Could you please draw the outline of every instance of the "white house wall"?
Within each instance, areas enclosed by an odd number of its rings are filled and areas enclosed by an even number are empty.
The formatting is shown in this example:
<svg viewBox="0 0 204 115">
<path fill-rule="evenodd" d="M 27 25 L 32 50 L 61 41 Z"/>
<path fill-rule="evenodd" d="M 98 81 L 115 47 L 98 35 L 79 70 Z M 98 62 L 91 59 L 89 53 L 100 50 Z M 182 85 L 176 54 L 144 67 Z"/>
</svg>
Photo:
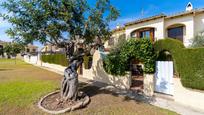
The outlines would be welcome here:
<svg viewBox="0 0 204 115">
<path fill-rule="evenodd" d="M 197 15 L 196 15 L 194 19 L 195 29 L 195 35 L 197 35 L 199 33 L 204 32 L 204 14 L 199 14 Z"/>
<path fill-rule="evenodd" d="M 175 16 L 175 18 L 165 19 L 164 27 L 165 29 L 165 37 L 168 37 L 167 32 L 167 28 L 170 26 L 178 24 L 182 24 L 185 25 L 184 33 L 184 37 L 183 42 L 185 46 L 189 46 L 191 44 L 191 40 L 194 36 L 194 18 L 193 13 L 192 15 L 184 16 L 176 18 Z M 197 29 L 197 26 L 196 27 Z"/>
<path fill-rule="evenodd" d="M 125 34 L 125 31 L 120 31 L 113 33 L 111 37 L 115 38 L 114 39 L 114 45 L 116 45 L 119 41 L 119 37 L 124 34 Z M 110 47 L 107 40 L 104 44 L 104 47 L 107 48 L 111 48 L 111 45 Z"/>
<path fill-rule="evenodd" d="M 133 32 L 135 30 L 142 28 L 151 27 L 155 28 L 155 32 L 154 34 L 155 40 L 162 39 L 164 38 L 164 18 L 159 18 L 161 19 L 157 19 L 149 21 L 142 23 L 136 24 L 131 26 L 127 26 L 126 29 L 126 33 L 125 31 L 126 35 L 126 38 L 130 38 L 131 32 Z"/>
</svg>

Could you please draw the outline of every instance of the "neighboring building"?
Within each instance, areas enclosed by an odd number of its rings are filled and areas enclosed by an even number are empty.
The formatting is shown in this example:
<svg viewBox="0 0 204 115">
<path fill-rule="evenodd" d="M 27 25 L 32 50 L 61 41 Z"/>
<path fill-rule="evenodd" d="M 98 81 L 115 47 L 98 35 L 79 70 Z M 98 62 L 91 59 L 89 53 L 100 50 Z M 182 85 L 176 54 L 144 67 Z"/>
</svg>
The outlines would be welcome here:
<svg viewBox="0 0 204 115">
<path fill-rule="evenodd" d="M 162 14 L 134 21 L 126 23 L 123 27 L 118 27 L 113 30 L 112 38 L 113 36 L 114 40 L 111 39 L 108 41 L 112 43 L 110 44 L 106 43 L 105 46 L 109 47 L 113 44 L 116 44 L 120 37 L 125 35 L 126 40 L 127 39 L 132 38 L 149 38 L 152 42 L 156 41 L 160 39 L 168 38 L 172 38 L 177 39 L 183 42 L 186 47 L 187 47 L 192 44 L 191 43 L 191 39 L 195 37 L 199 33 L 204 31 L 204 9 L 193 9 L 193 7 L 191 3 L 189 3 L 186 8 L 186 11 L 172 15 L 166 15 Z"/>
<path fill-rule="evenodd" d="M 2 57 L 6 56 L 6 53 L 3 52 L 3 50 L 6 44 L 10 43 L 11 42 L 7 42 L 0 40 L 0 57 Z"/>
<path fill-rule="evenodd" d="M 42 53 L 64 53 L 65 51 L 65 49 L 64 48 L 60 48 L 55 45 L 50 44 L 46 44 L 41 50 Z"/>
<path fill-rule="evenodd" d="M 3 49 L 5 42 L 4 42 L 0 40 L 0 57 L 3 57 L 4 56 L 3 51 Z"/>
<path fill-rule="evenodd" d="M 28 54 L 37 54 L 38 50 L 38 47 L 31 44 L 28 44 L 25 48 L 25 53 Z"/>
</svg>

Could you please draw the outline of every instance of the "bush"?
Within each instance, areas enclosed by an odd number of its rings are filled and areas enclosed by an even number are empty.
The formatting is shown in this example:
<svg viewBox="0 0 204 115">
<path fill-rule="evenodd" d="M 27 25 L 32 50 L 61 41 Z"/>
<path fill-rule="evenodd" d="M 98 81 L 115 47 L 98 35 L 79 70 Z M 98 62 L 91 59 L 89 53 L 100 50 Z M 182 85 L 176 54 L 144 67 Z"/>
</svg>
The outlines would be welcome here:
<svg viewBox="0 0 204 115">
<path fill-rule="evenodd" d="M 86 69 L 90 69 L 92 65 L 92 56 L 85 56 L 83 57 L 84 63 L 83 61 L 84 65 L 85 70 Z"/>
<path fill-rule="evenodd" d="M 158 57 L 159 52 L 164 51 L 164 50 L 169 51 L 172 55 L 174 62 L 175 68 L 177 73 L 180 75 L 183 86 L 191 88 L 204 90 L 204 68 L 203 70 L 204 64 L 204 48 L 193 48 L 195 49 L 185 48 L 183 44 L 183 43 L 177 40 L 171 39 L 164 39 L 156 42 L 154 46 Z"/>
<path fill-rule="evenodd" d="M 108 54 L 104 62 L 104 68 L 106 71 L 107 72 L 113 75 L 125 75 L 125 71 L 128 70 L 129 70 L 129 66 L 130 60 L 135 59 L 136 59 L 143 63 L 144 65 L 144 72 L 147 73 L 154 73 L 155 63 L 155 57 L 153 48 L 153 44 L 147 39 L 131 39 L 121 44 L 115 48 L 111 50 L 110 54 Z"/>
<path fill-rule="evenodd" d="M 65 54 L 52 54 L 50 55 L 41 55 L 41 60 L 46 63 L 49 63 L 56 64 L 64 66 L 68 66 L 68 60 L 66 58 Z"/>
<path fill-rule="evenodd" d="M 204 47 L 204 33 L 202 32 L 197 35 L 192 39 L 192 43 L 191 47 L 195 47 L 193 48 L 200 47 Z"/>
</svg>

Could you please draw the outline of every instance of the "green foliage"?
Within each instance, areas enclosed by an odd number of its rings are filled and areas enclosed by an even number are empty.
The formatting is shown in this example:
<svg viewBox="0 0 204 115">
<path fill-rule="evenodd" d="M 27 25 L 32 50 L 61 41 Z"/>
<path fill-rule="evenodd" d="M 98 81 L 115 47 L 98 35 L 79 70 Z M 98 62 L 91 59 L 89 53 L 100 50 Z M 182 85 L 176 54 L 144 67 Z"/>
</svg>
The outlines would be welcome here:
<svg viewBox="0 0 204 115">
<path fill-rule="evenodd" d="M 43 81 L 37 80 L 27 81 L 23 79 L 19 80 L 15 80 L 4 82 L 0 84 L 0 89 L 1 93 L 0 98 L 0 103 L 1 107 L 6 104 L 17 105 L 21 107 L 24 107 L 30 104 L 34 101 L 36 100 L 42 95 L 53 90 L 55 87 L 56 89 L 56 83 L 49 81 Z"/>
<path fill-rule="evenodd" d="M 83 58 L 84 62 L 83 60 L 85 70 L 86 69 L 90 69 L 91 65 L 89 65 L 93 63 L 91 63 L 92 61 L 92 56 L 84 56 Z"/>
<path fill-rule="evenodd" d="M 24 50 L 24 46 L 20 44 L 16 43 L 9 43 L 7 44 L 6 44 L 3 50 L 4 50 L 4 51 L 8 56 L 9 59 L 10 57 L 10 55 L 16 56 L 17 54 Z"/>
<path fill-rule="evenodd" d="M 203 33 L 204 32 L 200 33 L 193 38 L 192 41 L 192 46 L 190 47 L 195 47 L 193 48 L 200 47 L 204 47 L 204 37 Z"/>
<path fill-rule="evenodd" d="M 3 47 L 5 48 L 3 49 L 6 54 L 7 54 L 8 58 L 10 58 L 10 56 L 12 53 L 12 45 L 11 44 L 7 44 Z"/>
<path fill-rule="evenodd" d="M 157 58 L 159 57 L 159 53 L 165 51 L 169 51 L 172 55 L 174 63 L 174 66 L 177 73 L 178 73 L 179 69 L 182 67 L 180 67 L 181 65 L 175 62 L 179 61 L 177 60 L 182 60 L 183 56 L 182 57 L 183 53 L 183 52 L 180 51 L 184 48 L 185 48 L 182 42 L 174 39 L 168 38 L 167 39 L 163 39 L 156 42 L 154 45 L 155 52 L 157 56 Z"/>
<path fill-rule="evenodd" d="M 41 55 L 41 60 L 46 63 L 49 63 L 56 64 L 64 66 L 68 66 L 68 61 L 65 55 L 63 54 L 52 54 L 50 55 Z"/>
<path fill-rule="evenodd" d="M 191 88 L 204 90 L 204 68 L 203 70 L 204 64 L 204 48 L 192 48 L 194 49 L 184 47 L 183 43 L 177 40 L 171 39 L 162 39 L 164 40 L 160 40 L 155 43 L 155 50 L 158 57 L 159 52 L 164 51 L 169 51 L 172 55 L 176 72 L 180 75 L 183 86 Z"/>
<path fill-rule="evenodd" d="M 131 59 L 136 59 L 143 63 L 144 65 L 144 72 L 147 73 L 152 73 L 154 72 L 155 64 L 155 57 L 153 48 L 153 44 L 147 39 L 131 39 L 126 42 L 124 42 L 120 44 L 110 52 L 104 62 L 104 67 L 107 72 L 114 75 L 125 75 L 125 71 L 129 69 L 128 65 L 129 65 Z"/>
<path fill-rule="evenodd" d="M 87 0 L 30 0 L 32 1 L 24 0 L 6 0 L 2 5 L 5 10 L 9 12 L 1 15 L 4 19 L 8 20 L 8 22 L 12 24 L 12 28 L 10 28 L 7 32 L 13 39 L 19 41 L 29 43 L 33 41 L 39 41 L 43 43 L 47 42 L 60 45 L 59 41 L 67 40 L 69 38 L 62 35 L 65 33 L 68 34 L 71 40 L 80 39 L 84 39 L 85 43 L 93 42 L 96 36 L 105 39 L 110 37 L 110 33 L 108 24 L 112 21 L 116 20 L 119 14 L 116 8 L 110 4 L 110 0 L 97 0 L 95 6 L 89 5 Z"/>
</svg>

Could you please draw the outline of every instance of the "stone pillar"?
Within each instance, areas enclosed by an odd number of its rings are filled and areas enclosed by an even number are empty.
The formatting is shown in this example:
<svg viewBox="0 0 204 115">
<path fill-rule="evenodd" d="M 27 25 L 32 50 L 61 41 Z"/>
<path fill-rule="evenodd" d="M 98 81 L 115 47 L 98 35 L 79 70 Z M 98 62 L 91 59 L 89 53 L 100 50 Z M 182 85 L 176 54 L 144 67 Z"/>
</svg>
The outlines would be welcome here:
<svg viewBox="0 0 204 115">
<path fill-rule="evenodd" d="M 153 96 L 154 92 L 154 74 L 145 74 L 144 77 L 144 87 L 143 91 L 146 96 Z"/>
</svg>

